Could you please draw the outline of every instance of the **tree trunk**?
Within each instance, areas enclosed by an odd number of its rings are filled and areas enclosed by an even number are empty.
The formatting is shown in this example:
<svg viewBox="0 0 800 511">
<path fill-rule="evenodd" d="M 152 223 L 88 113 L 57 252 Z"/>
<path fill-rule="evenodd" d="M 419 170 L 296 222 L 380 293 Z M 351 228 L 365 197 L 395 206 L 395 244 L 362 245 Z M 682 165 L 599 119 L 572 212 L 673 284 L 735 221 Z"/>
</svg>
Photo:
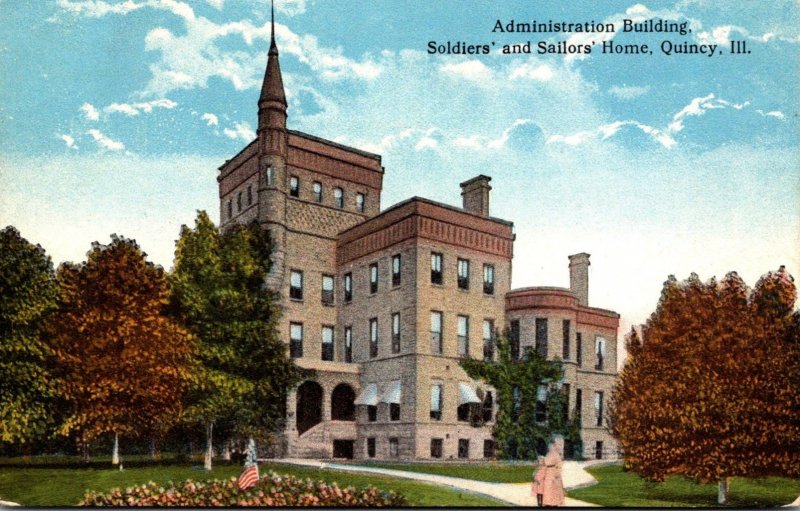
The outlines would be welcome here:
<svg viewBox="0 0 800 511">
<path fill-rule="evenodd" d="M 213 446 L 212 440 L 213 428 L 213 422 L 206 423 L 206 449 L 204 462 L 204 466 L 205 470 L 210 471 L 212 470 Z"/>
<path fill-rule="evenodd" d="M 118 433 L 115 433 L 112 454 L 112 464 L 114 465 L 118 465 L 119 463 L 119 438 Z"/>
<path fill-rule="evenodd" d="M 160 453 L 160 451 L 158 443 L 154 437 L 150 437 L 150 449 L 151 459 L 154 460 L 158 460 L 161 458 Z"/>
<path fill-rule="evenodd" d="M 727 505 L 729 501 L 729 486 L 730 478 L 724 478 L 718 481 L 718 504 L 723 505 Z"/>
<path fill-rule="evenodd" d="M 226 461 L 230 461 L 231 459 L 231 442 L 230 440 L 226 440 L 223 445 L 222 458 L 222 459 Z"/>
</svg>

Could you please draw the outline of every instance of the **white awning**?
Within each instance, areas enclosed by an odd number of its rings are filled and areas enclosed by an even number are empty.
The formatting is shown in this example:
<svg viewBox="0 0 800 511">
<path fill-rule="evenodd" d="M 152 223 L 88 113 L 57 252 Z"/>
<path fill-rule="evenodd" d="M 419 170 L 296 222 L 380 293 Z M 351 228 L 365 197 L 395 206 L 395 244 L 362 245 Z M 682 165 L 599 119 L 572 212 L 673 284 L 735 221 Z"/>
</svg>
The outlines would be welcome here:
<svg viewBox="0 0 800 511">
<path fill-rule="evenodd" d="M 397 380 L 390 383 L 386 391 L 381 398 L 380 401 L 385 403 L 396 404 L 400 404 L 401 400 L 402 392 L 401 380 Z"/>
<path fill-rule="evenodd" d="M 478 397 L 476 393 L 474 388 L 470 385 L 465 383 L 459 383 L 459 406 L 464 404 L 471 403 L 481 403 L 481 401 Z"/>
<path fill-rule="evenodd" d="M 376 406 L 378 403 L 378 389 L 377 384 L 371 383 L 366 386 L 361 392 L 357 398 L 354 402 L 354 404 L 359 405 L 363 405 Z"/>
</svg>

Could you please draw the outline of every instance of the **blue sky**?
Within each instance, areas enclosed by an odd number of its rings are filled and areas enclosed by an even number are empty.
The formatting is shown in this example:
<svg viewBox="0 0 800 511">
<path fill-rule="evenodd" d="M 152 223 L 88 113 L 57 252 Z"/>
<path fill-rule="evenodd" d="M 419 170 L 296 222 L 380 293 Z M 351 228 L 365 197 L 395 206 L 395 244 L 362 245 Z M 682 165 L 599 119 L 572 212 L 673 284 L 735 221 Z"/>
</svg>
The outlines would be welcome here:
<svg viewBox="0 0 800 511">
<path fill-rule="evenodd" d="M 781 264 L 800 276 L 800 186 L 798 49 L 800 45 L 800 7 L 791 0 L 770 3 L 687 0 L 665 2 L 605 1 L 541 2 L 523 1 L 276 0 L 276 33 L 289 103 L 289 127 L 382 154 L 386 170 L 382 203 L 385 208 L 414 194 L 460 205 L 458 183 L 479 173 L 493 176 L 492 214 L 515 222 L 514 286 L 568 284 L 567 255 L 582 251 L 592 253 L 590 304 L 620 311 L 624 325 L 643 321 L 655 306 L 663 281 L 672 273 L 683 279 L 695 270 L 703 279 L 735 269 L 750 283 Z M 170 268 L 179 225 L 192 222 L 198 208 L 218 219 L 216 168 L 254 137 L 257 97 L 264 70 L 269 36 L 269 6 L 265 0 L 53 0 L 25 3 L 0 0 L 0 225 L 13 224 L 31 241 L 42 244 L 56 261 L 82 260 L 92 241 L 106 242 L 112 232 L 135 238 L 154 261 Z M 589 21 L 619 23 L 624 19 L 687 22 L 691 34 L 612 34 L 619 44 L 646 43 L 657 49 L 652 56 L 620 56 L 502 55 L 496 49 L 507 43 L 605 40 L 602 34 L 492 34 L 495 21 Z M 427 55 L 430 40 L 496 45 L 490 55 Z M 662 40 L 720 45 L 721 55 L 663 55 L 657 50 Z M 728 51 L 730 39 L 746 40 L 751 54 L 733 56 Z"/>
</svg>

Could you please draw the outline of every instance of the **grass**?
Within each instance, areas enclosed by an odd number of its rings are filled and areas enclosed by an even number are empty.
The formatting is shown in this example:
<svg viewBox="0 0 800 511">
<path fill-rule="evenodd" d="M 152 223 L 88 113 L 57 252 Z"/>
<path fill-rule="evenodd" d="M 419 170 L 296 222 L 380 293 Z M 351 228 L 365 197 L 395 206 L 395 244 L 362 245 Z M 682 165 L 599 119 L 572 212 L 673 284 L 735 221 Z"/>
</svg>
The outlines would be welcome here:
<svg viewBox="0 0 800 511">
<path fill-rule="evenodd" d="M 146 457 L 125 459 L 123 471 L 110 467 L 110 460 L 101 458 L 86 466 L 72 457 L 39 457 L 24 461 L 19 458 L 0 458 L 0 500 L 8 500 L 27 506 L 63 507 L 78 504 L 86 490 L 108 491 L 115 487 L 126 487 L 151 481 L 161 484 L 188 479 L 202 480 L 215 478 L 223 479 L 239 475 L 241 466 L 217 464 L 212 472 L 206 472 L 199 467 L 169 459 L 158 462 L 147 461 Z M 260 465 L 261 472 L 265 473 L 270 470 L 303 478 L 336 482 L 341 486 L 357 486 L 373 485 L 383 490 L 392 490 L 405 496 L 411 505 L 428 507 L 445 506 L 467 507 L 476 506 L 501 506 L 502 502 L 478 495 L 419 482 L 385 477 L 270 463 Z"/>
<path fill-rule="evenodd" d="M 604 506 L 625 507 L 717 507 L 717 484 L 698 484 L 685 478 L 677 476 L 668 477 L 664 483 L 649 483 L 634 473 L 624 471 L 620 465 L 613 465 L 587 469 L 598 481 L 597 485 L 567 492 L 570 497 Z M 800 495 L 800 479 L 770 477 L 763 479 L 752 479 L 734 478 L 730 485 L 730 506 L 751 508 L 780 506 L 790 503 Z"/>
<path fill-rule="evenodd" d="M 531 483 L 533 472 L 537 469 L 535 464 L 502 464 L 495 462 L 488 462 L 480 464 L 463 464 L 393 463 L 371 462 L 367 463 L 358 463 L 359 465 L 431 474 L 489 482 L 502 483 Z"/>
</svg>

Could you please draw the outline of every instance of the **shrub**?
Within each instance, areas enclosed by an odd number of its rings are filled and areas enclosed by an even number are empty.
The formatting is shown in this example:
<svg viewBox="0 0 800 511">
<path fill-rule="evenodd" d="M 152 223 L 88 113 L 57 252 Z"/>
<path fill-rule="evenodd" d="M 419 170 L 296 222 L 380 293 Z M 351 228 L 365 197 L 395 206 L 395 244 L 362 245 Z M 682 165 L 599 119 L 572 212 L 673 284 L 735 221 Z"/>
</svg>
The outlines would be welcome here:
<svg viewBox="0 0 800 511">
<path fill-rule="evenodd" d="M 108 493 L 87 492 L 79 506 L 146 506 L 151 507 L 180 506 L 190 507 L 213 506 L 247 506 L 270 507 L 297 506 L 303 507 L 318 506 L 374 507 L 388 506 L 397 507 L 407 505 L 406 499 L 392 491 L 381 491 L 371 486 L 356 489 L 352 487 L 340 488 L 337 484 L 298 478 L 269 472 L 255 486 L 245 491 L 238 489 L 235 476 L 226 481 L 214 480 L 199 482 L 188 480 L 178 483 L 169 482 L 165 487 L 152 482 L 122 490 L 117 488 Z"/>
</svg>

